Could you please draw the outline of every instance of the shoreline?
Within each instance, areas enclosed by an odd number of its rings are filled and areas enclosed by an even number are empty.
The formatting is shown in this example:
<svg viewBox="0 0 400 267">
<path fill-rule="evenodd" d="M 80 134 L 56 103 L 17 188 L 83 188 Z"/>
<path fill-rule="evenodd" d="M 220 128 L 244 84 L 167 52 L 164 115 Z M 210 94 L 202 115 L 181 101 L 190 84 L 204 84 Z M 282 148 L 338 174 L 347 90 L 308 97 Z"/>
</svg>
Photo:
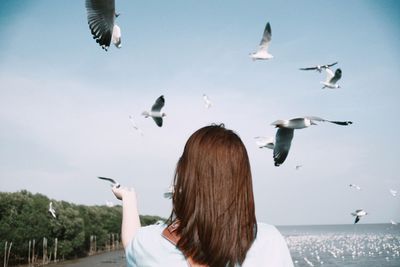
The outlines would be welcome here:
<svg viewBox="0 0 400 267">
<path fill-rule="evenodd" d="M 77 258 L 54 262 L 49 263 L 42 266 L 40 259 L 35 265 L 24 264 L 20 265 L 10 265 L 10 267 L 31 267 L 35 266 L 36 267 L 40 266 L 51 267 L 57 267 L 61 266 L 66 267 L 84 267 L 101 266 L 108 267 L 121 266 L 119 267 L 125 266 L 125 259 L 124 248 L 110 251 L 103 251 L 95 254 Z"/>
</svg>

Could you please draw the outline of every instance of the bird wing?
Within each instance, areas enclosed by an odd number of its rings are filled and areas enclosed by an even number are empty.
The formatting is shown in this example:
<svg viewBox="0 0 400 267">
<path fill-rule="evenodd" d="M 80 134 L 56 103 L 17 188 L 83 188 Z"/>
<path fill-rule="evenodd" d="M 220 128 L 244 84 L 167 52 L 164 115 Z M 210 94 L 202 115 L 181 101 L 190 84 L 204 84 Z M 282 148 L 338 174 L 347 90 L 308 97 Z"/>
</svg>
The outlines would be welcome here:
<svg viewBox="0 0 400 267">
<path fill-rule="evenodd" d="M 333 123 L 339 125 L 345 126 L 349 125 L 353 123 L 352 121 L 329 121 L 327 122 Z"/>
<path fill-rule="evenodd" d="M 353 123 L 352 121 L 333 121 L 324 119 L 319 117 L 313 116 L 308 116 L 304 117 L 307 118 L 313 121 L 328 122 L 333 123 L 339 125 L 345 126 L 349 125 Z"/>
<path fill-rule="evenodd" d="M 325 69 L 325 70 L 327 74 L 326 81 L 328 84 L 334 76 L 334 74 L 332 70 L 328 68 Z"/>
<path fill-rule="evenodd" d="M 165 100 L 163 95 L 161 95 L 155 102 L 152 107 L 151 110 L 153 112 L 159 112 L 164 105 L 165 104 Z M 161 123 L 162 125 L 162 121 L 161 119 Z"/>
<path fill-rule="evenodd" d="M 260 48 L 258 49 L 267 49 L 271 40 L 271 27 L 269 22 L 268 21 L 264 30 L 263 36 L 260 43 Z"/>
<path fill-rule="evenodd" d="M 162 117 L 152 117 L 155 122 L 157 125 L 157 126 L 162 127 L 163 121 Z"/>
<path fill-rule="evenodd" d="M 277 131 L 275 139 L 275 144 L 273 152 L 273 156 L 275 164 L 275 166 L 278 166 L 282 164 L 285 160 L 289 152 L 294 133 L 294 129 L 284 128 L 279 128 Z"/>
<path fill-rule="evenodd" d="M 313 121 L 325 122 L 326 120 L 322 118 L 315 116 L 307 116 L 304 118 L 307 118 Z"/>
<path fill-rule="evenodd" d="M 315 70 L 319 68 L 316 67 L 309 67 L 305 68 L 298 68 L 301 70 Z"/>
<path fill-rule="evenodd" d="M 110 44 L 112 37 L 114 27 L 115 13 L 115 0 L 86 0 L 86 4 L 87 16 L 89 27 L 93 36 L 96 41 L 103 49 L 107 50 Z"/>
<path fill-rule="evenodd" d="M 256 138 L 255 136 L 256 142 L 256 144 L 260 147 L 268 146 L 266 147 L 270 148 L 273 147 L 274 143 L 274 139 L 271 137 L 257 136 Z"/>
<path fill-rule="evenodd" d="M 360 219 L 360 217 L 358 216 L 356 216 L 354 224 L 356 224 Z"/>
<path fill-rule="evenodd" d="M 325 65 L 328 67 L 328 68 L 333 66 L 339 63 L 337 62 L 334 63 Z"/>
<path fill-rule="evenodd" d="M 117 184 L 117 183 L 114 179 L 105 177 L 97 177 L 100 179 L 108 181 L 112 183 L 113 184 Z"/>
<path fill-rule="evenodd" d="M 329 82 L 332 84 L 334 84 L 342 77 L 342 73 L 341 69 L 338 68 L 335 72 L 334 76 L 331 78 Z M 326 70 L 328 70 L 327 68 Z"/>
<path fill-rule="evenodd" d="M 121 48 L 121 31 L 119 26 L 115 24 L 113 30 L 112 37 L 112 41 L 117 48 Z"/>
</svg>

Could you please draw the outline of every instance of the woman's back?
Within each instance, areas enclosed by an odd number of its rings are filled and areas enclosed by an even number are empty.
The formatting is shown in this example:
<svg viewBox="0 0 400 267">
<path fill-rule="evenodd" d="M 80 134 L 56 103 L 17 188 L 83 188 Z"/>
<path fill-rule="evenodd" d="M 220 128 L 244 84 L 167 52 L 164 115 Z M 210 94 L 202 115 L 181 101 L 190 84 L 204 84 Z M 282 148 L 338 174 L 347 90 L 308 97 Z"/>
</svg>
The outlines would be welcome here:
<svg viewBox="0 0 400 267">
<path fill-rule="evenodd" d="M 161 224 L 142 227 L 137 234 L 135 238 L 126 249 L 126 255 L 128 262 L 128 266 L 166 266 L 187 267 L 188 265 L 186 258 L 178 248 L 160 235 L 166 226 Z M 292 267 L 293 265 L 286 243 L 282 236 L 274 226 L 262 223 L 258 223 L 258 234 L 251 247 L 248 251 L 241 267 L 267 266 Z"/>
</svg>

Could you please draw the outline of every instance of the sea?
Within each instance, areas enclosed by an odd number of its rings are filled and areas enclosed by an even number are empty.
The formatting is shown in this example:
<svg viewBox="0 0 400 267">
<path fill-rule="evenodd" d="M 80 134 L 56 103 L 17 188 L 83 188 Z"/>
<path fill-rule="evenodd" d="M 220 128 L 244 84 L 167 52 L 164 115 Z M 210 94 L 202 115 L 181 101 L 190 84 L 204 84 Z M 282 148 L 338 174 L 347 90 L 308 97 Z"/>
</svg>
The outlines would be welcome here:
<svg viewBox="0 0 400 267">
<path fill-rule="evenodd" d="M 285 238 L 289 248 L 295 267 L 321 266 L 328 267 L 334 266 L 355 267 L 400 267 L 400 224 L 353 224 L 351 225 L 330 225 L 296 226 L 279 226 L 277 227 Z"/>
</svg>

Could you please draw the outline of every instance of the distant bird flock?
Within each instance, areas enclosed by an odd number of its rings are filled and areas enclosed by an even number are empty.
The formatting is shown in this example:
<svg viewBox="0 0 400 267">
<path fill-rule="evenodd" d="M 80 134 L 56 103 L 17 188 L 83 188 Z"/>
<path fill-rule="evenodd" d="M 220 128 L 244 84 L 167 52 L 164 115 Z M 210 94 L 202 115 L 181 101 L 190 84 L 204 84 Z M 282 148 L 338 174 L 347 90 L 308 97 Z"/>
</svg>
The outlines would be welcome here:
<svg viewBox="0 0 400 267">
<path fill-rule="evenodd" d="M 256 145 L 260 148 L 268 148 L 273 150 L 272 156 L 276 167 L 281 166 L 285 161 L 288 156 L 294 135 L 294 131 L 312 126 L 318 124 L 315 122 L 327 122 L 343 126 L 348 126 L 352 124 L 352 121 L 336 121 L 328 120 L 313 116 L 307 116 L 289 119 L 278 119 L 270 124 L 277 128 L 275 138 L 271 137 L 259 136 L 255 137 L 256 141 Z M 114 22 L 119 15 L 115 10 L 115 0 L 86 0 L 86 7 L 88 24 L 93 38 L 100 47 L 107 51 L 112 43 L 118 48 L 122 48 L 121 41 L 121 28 Z M 319 82 L 323 85 L 322 89 L 338 89 L 342 87 L 337 83 L 342 77 L 342 70 L 338 67 L 334 72 L 331 68 L 339 63 L 334 61 L 333 63 L 299 68 L 299 70 L 306 71 L 315 71 L 319 73 L 326 72 L 326 80 Z M 269 51 L 272 37 L 271 23 L 267 22 L 258 48 L 253 52 L 248 55 L 253 61 L 268 60 L 275 58 Z M 158 127 L 163 127 L 163 118 L 167 115 L 161 111 L 165 104 L 165 97 L 162 95 L 157 98 L 149 111 L 143 111 L 141 115 L 146 118 L 151 117 Z M 362 217 L 369 214 L 361 208 L 350 214 L 356 217 L 354 223 L 359 222 Z M 130 115 L 129 119 L 134 130 L 138 132 L 143 136 L 143 132 L 137 124 L 132 115 Z M 209 109 L 213 104 L 207 94 L 202 95 L 205 108 Z M 174 190 L 171 186 L 163 196 L 167 198 L 172 198 Z M 119 183 L 110 178 L 102 177 L 97 178 L 108 181 L 115 186 L 119 186 Z M 50 201 L 49 211 L 55 219 L 55 212 Z M 357 190 L 361 190 L 360 186 L 350 183 L 349 187 Z M 398 191 L 390 189 L 391 196 L 396 197 Z M 298 170 L 304 165 L 296 165 L 294 169 Z M 391 224 L 397 224 L 392 219 Z"/>
</svg>

